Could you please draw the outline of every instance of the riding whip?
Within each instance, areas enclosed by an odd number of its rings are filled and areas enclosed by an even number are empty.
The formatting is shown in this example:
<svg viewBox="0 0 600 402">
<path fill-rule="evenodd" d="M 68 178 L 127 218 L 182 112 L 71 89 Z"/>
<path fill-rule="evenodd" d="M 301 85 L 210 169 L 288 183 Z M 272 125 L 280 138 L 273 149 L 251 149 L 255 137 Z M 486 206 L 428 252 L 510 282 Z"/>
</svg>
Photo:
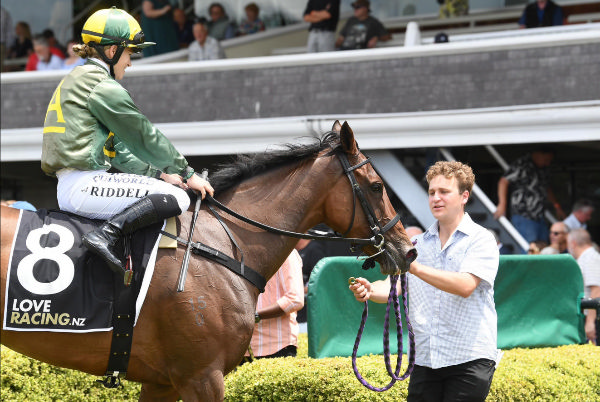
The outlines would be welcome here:
<svg viewBox="0 0 600 402">
<path fill-rule="evenodd" d="M 202 199 L 202 195 L 198 194 L 192 219 L 190 232 L 189 234 L 187 247 L 184 256 L 179 276 L 177 288 L 177 292 L 183 292 L 188 269 L 190 256 L 192 245 L 194 230 L 196 222 L 201 205 Z M 201 176 L 204 180 L 208 180 L 208 169 L 203 169 Z"/>
</svg>

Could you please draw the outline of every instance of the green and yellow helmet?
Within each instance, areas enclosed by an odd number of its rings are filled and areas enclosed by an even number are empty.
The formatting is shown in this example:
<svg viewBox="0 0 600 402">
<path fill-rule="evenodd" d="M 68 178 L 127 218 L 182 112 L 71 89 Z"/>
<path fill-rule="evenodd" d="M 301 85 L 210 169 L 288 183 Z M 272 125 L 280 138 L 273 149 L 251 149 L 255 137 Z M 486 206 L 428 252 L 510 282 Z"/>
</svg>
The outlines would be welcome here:
<svg viewBox="0 0 600 402">
<path fill-rule="evenodd" d="M 83 43 L 94 46 L 116 45 L 123 48 L 129 48 L 135 52 L 139 52 L 144 48 L 156 44 L 153 42 L 145 42 L 144 35 L 138 22 L 129 14 L 125 11 L 112 6 L 112 8 L 100 10 L 91 15 L 85 23 L 81 34 Z"/>
</svg>

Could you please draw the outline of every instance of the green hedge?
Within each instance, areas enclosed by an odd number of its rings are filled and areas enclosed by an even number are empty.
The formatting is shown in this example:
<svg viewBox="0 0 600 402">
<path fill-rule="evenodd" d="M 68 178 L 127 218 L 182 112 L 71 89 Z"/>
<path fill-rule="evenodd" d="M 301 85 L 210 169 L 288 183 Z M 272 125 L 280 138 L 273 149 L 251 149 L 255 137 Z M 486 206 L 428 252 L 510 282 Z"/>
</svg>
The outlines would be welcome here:
<svg viewBox="0 0 600 402">
<path fill-rule="evenodd" d="M 263 359 L 243 366 L 226 377 L 226 401 L 233 401 L 395 401 L 406 399 L 408 381 L 397 382 L 391 390 L 383 393 L 375 393 L 364 388 L 356 379 L 352 370 L 350 358 L 311 359 L 307 357 L 307 345 L 306 334 L 300 334 L 299 358 Z M 583 402 L 600 400 L 600 347 L 589 345 L 572 345 L 553 348 L 531 349 L 514 349 L 506 351 L 494 378 L 488 401 L 572 401 Z M 3 346 L 1 350 L 1 401 L 137 401 L 141 385 L 123 380 L 124 387 L 115 390 L 106 389 L 94 381 L 97 377 L 70 370 L 54 367 L 25 357 Z M 358 366 L 363 376 L 376 386 L 382 386 L 389 383 L 382 356 L 365 356 L 358 359 Z"/>
</svg>

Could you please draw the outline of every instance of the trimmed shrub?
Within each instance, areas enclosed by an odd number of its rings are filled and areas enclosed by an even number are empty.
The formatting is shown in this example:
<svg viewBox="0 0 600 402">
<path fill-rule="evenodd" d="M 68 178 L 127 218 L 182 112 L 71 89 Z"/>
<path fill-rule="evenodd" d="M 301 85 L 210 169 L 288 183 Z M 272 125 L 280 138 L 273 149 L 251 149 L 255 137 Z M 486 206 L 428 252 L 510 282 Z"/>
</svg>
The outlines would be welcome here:
<svg viewBox="0 0 600 402">
<path fill-rule="evenodd" d="M 350 358 L 311 359 L 307 357 L 307 334 L 300 334 L 298 358 L 262 359 L 242 366 L 226 377 L 226 401 L 361 401 L 397 401 L 406 399 L 408 381 L 398 382 L 388 392 L 378 393 L 368 390 L 357 381 L 352 370 Z M 494 378 L 488 401 L 572 401 L 583 402 L 600 400 L 600 347 L 589 345 L 571 345 L 554 348 L 530 349 L 514 349 L 506 351 Z M 138 401 L 140 384 L 123 380 L 123 387 L 115 390 L 107 389 L 95 381 L 97 377 L 71 370 L 56 367 L 25 357 L 3 346 L 1 350 L 1 400 L 12 401 Z M 357 363 L 361 373 L 373 386 L 382 387 L 390 381 L 385 369 L 383 357 L 370 355 L 358 358 Z M 404 357 L 402 374 L 407 363 Z M 395 365 L 395 355 L 391 361 Z"/>
</svg>

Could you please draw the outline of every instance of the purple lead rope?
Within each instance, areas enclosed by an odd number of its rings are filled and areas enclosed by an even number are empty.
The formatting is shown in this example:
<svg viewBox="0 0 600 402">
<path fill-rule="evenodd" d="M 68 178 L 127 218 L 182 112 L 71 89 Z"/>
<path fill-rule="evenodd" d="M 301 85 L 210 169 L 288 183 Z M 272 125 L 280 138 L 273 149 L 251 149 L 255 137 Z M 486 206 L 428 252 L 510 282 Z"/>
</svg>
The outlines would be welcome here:
<svg viewBox="0 0 600 402">
<path fill-rule="evenodd" d="M 357 335 L 353 350 L 352 359 L 352 364 L 354 372 L 358 380 L 367 388 L 373 391 L 381 392 L 386 391 L 392 387 L 397 380 L 402 381 L 409 377 L 414 368 L 415 350 L 414 334 L 408 316 L 406 274 L 401 274 L 401 279 L 402 297 L 409 336 L 409 364 L 404 374 L 399 378 L 402 361 L 403 339 L 403 334 L 402 321 L 397 291 L 397 285 L 398 275 L 389 276 L 391 285 L 386 309 L 386 313 L 384 321 L 384 335 L 383 339 L 384 355 L 384 359 L 388 373 L 392 379 L 389 384 L 381 388 L 375 387 L 368 383 L 359 372 L 356 363 L 357 353 L 368 315 L 368 302 L 365 303 L 360 326 Z M 392 371 L 390 360 L 389 337 L 389 317 L 390 307 L 392 303 L 394 304 L 397 327 L 398 354 L 395 372 Z"/>
</svg>

